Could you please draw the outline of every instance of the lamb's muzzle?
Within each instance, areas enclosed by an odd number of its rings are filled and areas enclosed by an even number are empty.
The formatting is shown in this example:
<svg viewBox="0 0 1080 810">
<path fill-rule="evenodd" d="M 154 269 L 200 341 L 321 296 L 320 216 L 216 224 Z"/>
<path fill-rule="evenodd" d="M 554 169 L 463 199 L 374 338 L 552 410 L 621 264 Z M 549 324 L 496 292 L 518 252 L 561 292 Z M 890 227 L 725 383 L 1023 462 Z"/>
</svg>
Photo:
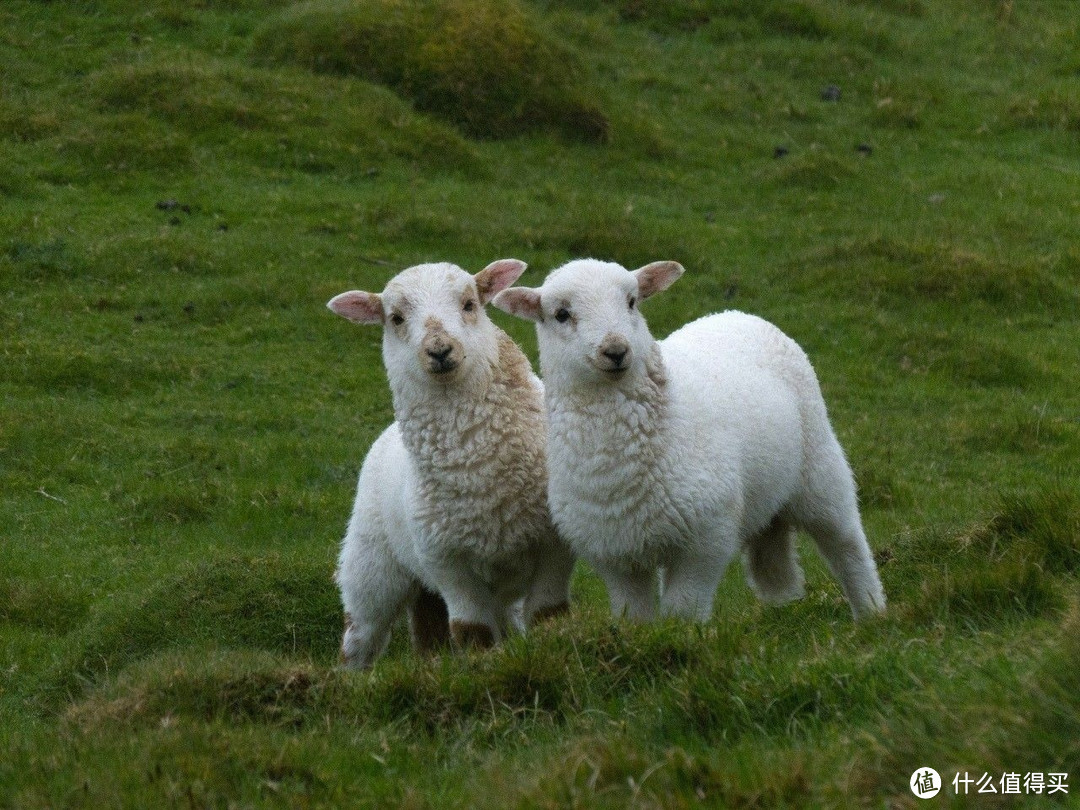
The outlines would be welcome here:
<svg viewBox="0 0 1080 810">
<path fill-rule="evenodd" d="M 597 350 L 596 359 L 596 364 L 599 369 L 608 373 L 619 374 L 627 370 L 632 354 L 629 344 L 625 338 L 609 333 L 600 344 Z"/>
<path fill-rule="evenodd" d="M 431 373 L 435 375 L 443 375 L 454 371 L 459 365 L 463 350 L 460 342 L 451 337 L 445 330 L 439 328 L 427 332 L 421 344 L 422 353 L 420 359 L 422 365 Z"/>
</svg>

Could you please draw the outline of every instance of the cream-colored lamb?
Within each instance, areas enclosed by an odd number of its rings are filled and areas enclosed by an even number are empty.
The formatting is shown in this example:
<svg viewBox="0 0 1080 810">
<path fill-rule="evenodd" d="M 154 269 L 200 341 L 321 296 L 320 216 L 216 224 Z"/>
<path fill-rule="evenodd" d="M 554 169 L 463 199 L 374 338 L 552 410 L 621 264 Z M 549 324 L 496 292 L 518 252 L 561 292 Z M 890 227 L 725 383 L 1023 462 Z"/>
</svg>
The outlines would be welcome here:
<svg viewBox="0 0 1080 810">
<path fill-rule="evenodd" d="M 533 617 L 565 611 L 573 558 L 552 527 L 546 499 L 545 425 L 542 387 L 517 345 L 485 315 L 484 304 L 519 277 L 526 265 L 516 260 L 501 260 L 472 276 L 453 264 L 425 264 L 405 270 L 390 281 L 381 295 L 356 291 L 339 294 L 327 304 L 332 311 L 358 324 L 383 324 L 383 357 L 391 388 L 396 420 L 372 445 L 360 473 L 354 509 L 341 550 L 337 575 L 345 612 L 342 658 L 348 667 L 369 667 L 385 649 L 393 622 L 408 606 L 414 646 L 428 649 L 450 636 L 460 645 L 488 646 Z"/>
<path fill-rule="evenodd" d="M 796 527 L 808 530 L 838 581 L 856 619 L 884 610 L 885 598 L 861 524 L 852 474 L 828 418 L 816 376 L 801 347 L 769 322 L 737 311 L 711 315 L 686 325 L 659 343 L 653 340 L 637 303 L 671 285 L 684 271 L 677 262 L 655 262 L 632 273 L 614 263 L 578 259 L 553 272 L 539 289 L 511 288 L 496 296 L 495 306 L 536 322 L 549 425 L 549 500 L 555 524 L 575 552 L 590 563 L 607 584 L 613 613 L 646 620 L 655 614 L 659 574 L 661 614 L 709 619 L 718 582 L 732 557 L 744 551 L 750 582 L 762 599 L 779 603 L 802 596 L 805 587 L 794 543 Z"/>
</svg>

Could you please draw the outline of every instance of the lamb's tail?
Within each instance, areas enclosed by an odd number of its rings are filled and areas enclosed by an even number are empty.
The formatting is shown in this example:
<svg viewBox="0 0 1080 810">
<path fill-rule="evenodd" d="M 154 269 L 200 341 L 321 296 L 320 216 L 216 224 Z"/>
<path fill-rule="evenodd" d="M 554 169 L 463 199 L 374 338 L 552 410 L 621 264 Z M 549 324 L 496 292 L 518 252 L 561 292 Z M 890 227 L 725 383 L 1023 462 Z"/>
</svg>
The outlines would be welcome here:
<svg viewBox="0 0 1080 810">
<path fill-rule="evenodd" d="M 759 598 L 770 604 L 781 604 L 802 598 L 805 593 L 804 575 L 798 561 L 795 544 L 796 532 L 791 524 L 777 517 L 764 530 L 749 541 L 744 550 L 745 567 L 748 582 Z"/>
</svg>

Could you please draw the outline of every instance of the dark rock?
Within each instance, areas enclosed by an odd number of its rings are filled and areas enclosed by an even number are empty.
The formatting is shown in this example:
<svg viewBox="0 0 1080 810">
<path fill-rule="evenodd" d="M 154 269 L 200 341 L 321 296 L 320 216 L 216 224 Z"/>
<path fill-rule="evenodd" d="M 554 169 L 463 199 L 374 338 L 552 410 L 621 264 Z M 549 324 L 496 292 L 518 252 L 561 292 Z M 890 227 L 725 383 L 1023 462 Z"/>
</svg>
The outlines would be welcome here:
<svg viewBox="0 0 1080 810">
<path fill-rule="evenodd" d="M 841 91 L 838 85 L 830 84 L 823 88 L 821 92 L 821 100 L 828 102 L 838 102 L 841 97 Z"/>
</svg>

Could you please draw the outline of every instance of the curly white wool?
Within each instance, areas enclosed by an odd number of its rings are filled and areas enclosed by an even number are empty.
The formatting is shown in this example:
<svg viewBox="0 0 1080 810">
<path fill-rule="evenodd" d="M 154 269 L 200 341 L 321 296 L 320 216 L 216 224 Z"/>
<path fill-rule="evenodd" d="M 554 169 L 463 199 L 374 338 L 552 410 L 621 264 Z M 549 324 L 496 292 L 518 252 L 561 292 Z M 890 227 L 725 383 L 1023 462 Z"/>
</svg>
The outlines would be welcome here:
<svg viewBox="0 0 1080 810">
<path fill-rule="evenodd" d="M 532 617 L 566 610 L 573 557 L 556 536 L 546 503 L 546 442 L 542 386 L 515 343 L 488 319 L 483 305 L 520 276 L 525 264 L 505 259 L 472 276 L 452 264 L 428 264 L 407 269 L 390 281 L 382 295 L 354 291 L 337 296 L 327 304 L 333 311 L 357 323 L 384 323 L 383 355 L 393 397 L 396 421 L 374 442 L 360 472 L 354 508 L 342 546 L 336 578 L 341 590 L 346 622 L 341 654 L 347 667 L 369 667 L 386 646 L 393 621 L 408 607 L 415 646 L 424 649 L 440 644 L 449 633 L 459 644 L 491 645 Z"/>
</svg>

